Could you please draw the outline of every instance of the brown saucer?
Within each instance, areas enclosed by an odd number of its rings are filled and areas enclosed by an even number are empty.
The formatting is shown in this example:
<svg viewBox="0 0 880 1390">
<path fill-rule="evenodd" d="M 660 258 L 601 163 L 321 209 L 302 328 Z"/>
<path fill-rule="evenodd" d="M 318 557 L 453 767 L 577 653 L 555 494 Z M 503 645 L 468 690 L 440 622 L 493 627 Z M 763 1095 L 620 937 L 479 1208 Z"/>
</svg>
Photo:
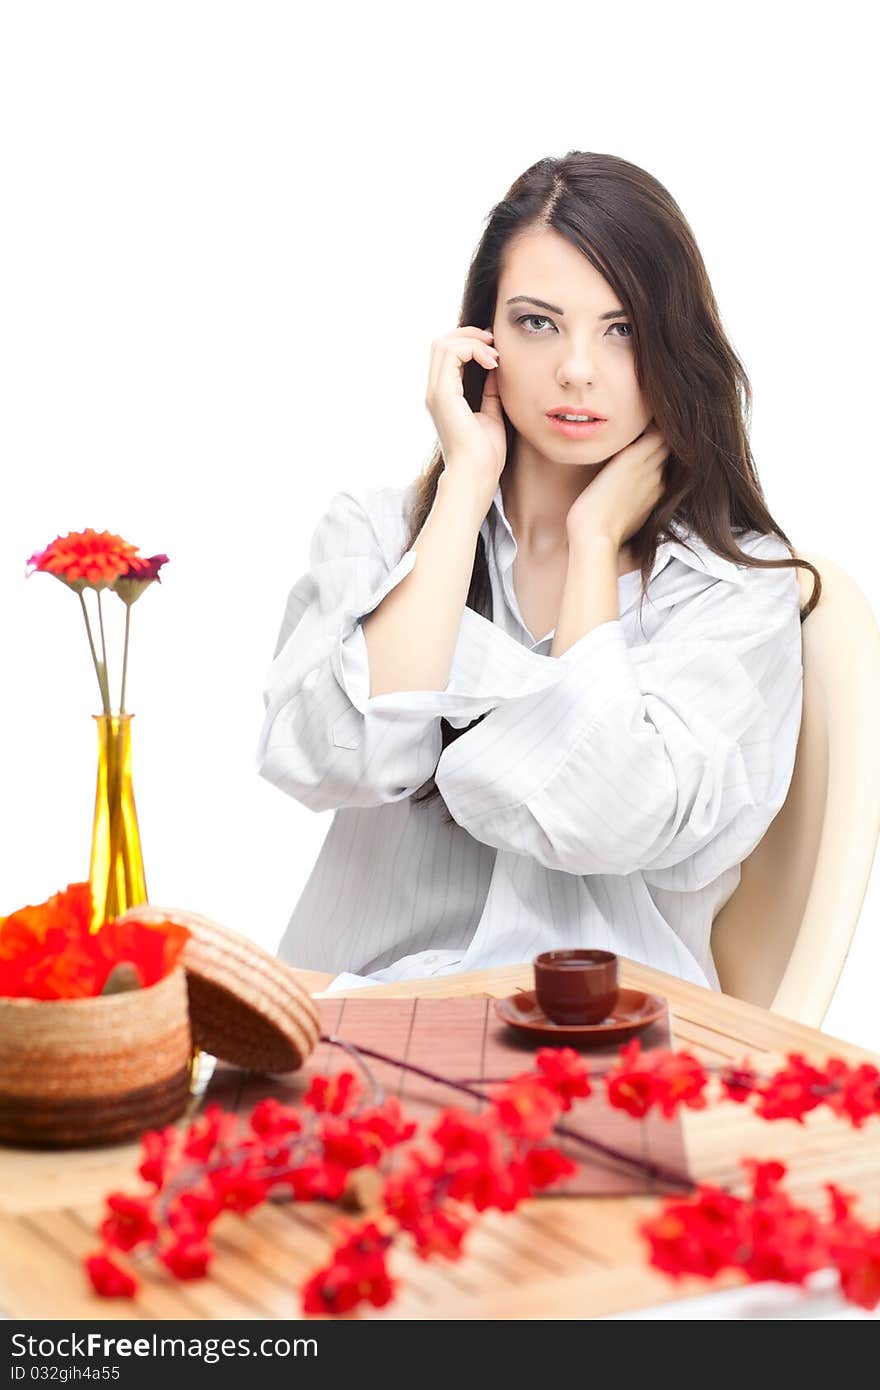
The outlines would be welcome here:
<svg viewBox="0 0 880 1390">
<path fill-rule="evenodd" d="M 556 1024 L 547 1018 L 537 1003 L 534 990 L 523 991 L 494 1001 L 495 1012 L 502 1021 L 517 1029 L 547 1042 L 569 1043 L 585 1046 L 624 1042 L 662 1017 L 666 1009 L 666 999 L 632 989 L 620 988 L 617 1005 L 607 1018 L 597 1023 L 580 1025 Z"/>
</svg>

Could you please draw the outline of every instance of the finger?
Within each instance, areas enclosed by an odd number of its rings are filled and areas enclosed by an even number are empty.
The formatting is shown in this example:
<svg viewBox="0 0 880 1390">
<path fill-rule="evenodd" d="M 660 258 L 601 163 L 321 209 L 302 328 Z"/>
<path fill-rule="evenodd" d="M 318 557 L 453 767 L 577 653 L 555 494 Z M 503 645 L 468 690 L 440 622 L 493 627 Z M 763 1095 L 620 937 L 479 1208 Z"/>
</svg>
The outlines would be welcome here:
<svg viewBox="0 0 880 1390">
<path fill-rule="evenodd" d="M 429 373 L 428 390 L 429 394 L 436 391 L 439 385 L 450 382 L 457 376 L 460 383 L 462 364 L 468 360 L 475 360 L 485 367 L 496 366 L 497 351 L 478 338 L 447 335 L 433 343 Z"/>
<path fill-rule="evenodd" d="M 502 408 L 498 386 L 497 374 L 489 370 L 484 379 L 480 412 L 498 420 L 502 419 Z"/>
<path fill-rule="evenodd" d="M 488 369 L 497 365 L 497 352 L 478 339 L 448 337 L 438 341 L 434 346 L 429 373 L 429 393 L 445 385 L 451 388 L 456 381 L 458 390 L 461 385 L 461 368 L 465 361 L 474 360 Z"/>
</svg>

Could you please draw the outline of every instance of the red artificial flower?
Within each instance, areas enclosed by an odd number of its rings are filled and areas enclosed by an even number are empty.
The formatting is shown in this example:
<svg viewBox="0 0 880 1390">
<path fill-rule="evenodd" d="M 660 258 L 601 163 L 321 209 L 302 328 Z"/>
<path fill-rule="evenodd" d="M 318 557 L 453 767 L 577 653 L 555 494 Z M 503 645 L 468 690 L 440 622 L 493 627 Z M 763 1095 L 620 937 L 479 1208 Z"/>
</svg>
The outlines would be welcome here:
<svg viewBox="0 0 880 1390">
<path fill-rule="evenodd" d="M 251 1163 L 247 1161 L 235 1168 L 231 1163 L 208 1173 L 208 1181 L 218 1201 L 222 1207 L 234 1210 L 242 1214 L 261 1203 L 267 1196 L 270 1184 L 262 1178 L 258 1177 Z"/>
<path fill-rule="evenodd" d="M 382 1199 L 385 1210 L 402 1229 L 413 1231 L 430 1213 L 435 1191 L 442 1174 L 442 1167 L 425 1165 L 416 1153 L 410 1156 L 409 1170 L 390 1177 L 385 1183 Z"/>
<path fill-rule="evenodd" d="M 709 1184 L 699 1184 L 694 1200 L 665 1202 L 658 1215 L 640 1224 L 638 1230 L 648 1241 L 651 1249 L 649 1263 L 675 1278 L 691 1274 L 711 1278 L 722 1269 L 738 1262 L 738 1257 L 751 1251 L 751 1219 L 747 1202 Z"/>
<path fill-rule="evenodd" d="M 722 1071 L 719 1078 L 724 1096 L 728 1099 L 737 1103 L 745 1103 L 757 1089 L 759 1078 L 758 1073 L 747 1065 L 741 1064 L 737 1066 L 731 1066 Z"/>
<path fill-rule="evenodd" d="M 197 1187 L 180 1193 L 168 1207 L 165 1221 L 178 1238 L 193 1241 L 203 1241 L 210 1227 L 222 1212 L 223 1206 L 215 1189 L 207 1183 L 203 1183 Z"/>
<path fill-rule="evenodd" d="M 492 1092 L 494 1112 L 498 1122 L 511 1135 L 534 1140 L 543 1139 L 549 1134 L 559 1114 L 560 1106 L 557 1096 L 549 1090 L 540 1077 L 525 1074 L 513 1078 L 502 1087 L 494 1088 Z"/>
<path fill-rule="evenodd" d="M 362 1299 L 362 1294 L 358 1289 L 356 1279 L 348 1268 L 334 1263 L 313 1275 L 302 1287 L 302 1311 L 306 1314 L 320 1314 L 330 1316 L 339 1316 L 351 1311 Z"/>
<path fill-rule="evenodd" d="M 763 1199 L 776 1193 L 787 1170 L 786 1165 L 777 1160 L 758 1160 L 750 1158 L 746 1158 L 741 1161 L 741 1165 L 751 1174 L 752 1196 L 759 1200 Z"/>
<path fill-rule="evenodd" d="M 144 1132 L 141 1137 L 142 1161 L 137 1171 L 141 1177 L 158 1189 L 164 1185 L 167 1163 L 174 1143 L 176 1131 L 170 1126 L 162 1130 Z"/>
<path fill-rule="evenodd" d="M 462 1256 L 462 1242 L 470 1227 L 459 1214 L 447 1209 L 437 1207 L 428 1210 L 414 1219 L 408 1227 L 415 1241 L 416 1252 L 423 1261 L 435 1255 L 454 1261 Z"/>
<path fill-rule="evenodd" d="M 302 1307 L 305 1314 L 344 1315 L 366 1300 L 376 1306 L 385 1306 L 393 1296 L 395 1285 L 389 1276 L 383 1260 L 376 1258 L 367 1265 L 360 1264 L 353 1266 L 336 1261 L 307 1281 L 302 1290 Z"/>
<path fill-rule="evenodd" d="M 532 1147 L 525 1155 L 522 1161 L 525 1167 L 527 1178 L 531 1187 L 539 1190 L 549 1186 L 561 1179 L 577 1173 L 577 1165 L 557 1149 L 550 1147 Z"/>
<path fill-rule="evenodd" d="M 880 1072 L 874 1065 L 863 1063 L 853 1068 L 841 1059 L 830 1059 L 826 1065 L 825 1074 L 831 1090 L 825 1097 L 825 1102 L 836 1114 L 848 1117 L 854 1128 L 861 1128 L 867 1118 L 880 1113 Z"/>
<path fill-rule="evenodd" d="M 353 1107 L 360 1093 L 361 1088 L 353 1072 L 341 1071 L 329 1077 L 317 1075 L 312 1078 L 309 1088 L 302 1100 L 302 1104 L 319 1113 L 329 1113 L 338 1115 Z"/>
<path fill-rule="evenodd" d="M 471 1115 L 454 1107 L 448 1107 L 429 1130 L 430 1136 L 439 1146 L 445 1155 L 450 1158 L 463 1154 L 469 1154 L 482 1161 L 487 1161 L 496 1149 L 494 1136 L 486 1117 Z"/>
<path fill-rule="evenodd" d="M 445 1163 L 444 1183 L 451 1198 L 469 1202 L 478 1212 L 493 1208 L 504 1212 L 514 1210 L 531 1192 L 528 1176 L 523 1167 L 515 1162 L 506 1163 L 500 1153 L 493 1164 L 487 1164 L 468 1156 L 461 1157 L 453 1163 Z"/>
<path fill-rule="evenodd" d="M 417 1123 L 403 1120 L 399 1101 L 394 1097 L 390 1097 L 381 1105 L 361 1110 L 357 1116 L 357 1125 L 359 1134 L 375 1136 L 383 1148 L 389 1149 L 405 1142 L 415 1134 L 417 1129 Z"/>
<path fill-rule="evenodd" d="M 651 1244 L 651 1263 L 673 1275 L 696 1274 L 710 1278 L 725 1267 L 740 1269 L 751 1282 L 768 1281 L 803 1284 L 812 1273 L 828 1264 L 828 1249 L 824 1231 L 818 1217 L 809 1209 L 796 1207 L 779 1187 L 786 1168 L 780 1162 L 745 1159 L 744 1166 L 752 1171 L 752 1199 L 742 1199 L 708 1185 L 699 1185 L 695 1199 L 666 1204 L 659 1216 L 639 1227 Z"/>
<path fill-rule="evenodd" d="M 781 1070 L 764 1086 L 757 1089 L 759 1101 L 756 1107 L 756 1114 L 768 1119 L 790 1118 L 803 1125 L 803 1115 L 822 1104 L 829 1081 L 827 1074 L 809 1064 L 801 1054 L 788 1054 L 787 1067 Z"/>
<path fill-rule="evenodd" d="M 179 1280 L 198 1279 L 206 1276 L 213 1252 L 203 1240 L 184 1236 L 177 1240 L 171 1245 L 159 1252 L 159 1258 L 163 1265 Z"/>
<path fill-rule="evenodd" d="M 206 1162 L 212 1155 L 216 1147 L 222 1145 L 235 1134 L 237 1126 L 235 1115 L 225 1113 L 218 1104 L 214 1103 L 207 1106 L 200 1117 L 189 1125 L 182 1146 L 182 1151 L 185 1156 L 197 1161 Z"/>
<path fill-rule="evenodd" d="M 841 1290 L 847 1299 L 869 1310 L 875 1309 L 880 1303 L 880 1232 L 860 1227 L 857 1238 L 850 1246 L 835 1242 L 831 1247 L 831 1256 L 838 1271 Z"/>
<path fill-rule="evenodd" d="M 128 571 L 138 549 L 119 536 L 107 531 L 100 533 L 90 529 L 80 532 L 71 532 L 58 537 L 41 552 L 35 552 L 28 560 L 29 573 L 44 572 L 52 574 L 80 593 L 86 587 L 101 590 L 111 586 L 118 577 Z"/>
<path fill-rule="evenodd" d="M 844 1192 L 832 1183 L 826 1183 L 832 1205 L 832 1218 L 826 1233 L 826 1239 L 829 1257 L 838 1272 L 841 1290 L 845 1298 L 871 1311 L 880 1304 L 880 1229 L 871 1230 L 850 1215 L 850 1209 L 854 1199 L 852 1195 Z"/>
<path fill-rule="evenodd" d="M 158 1232 L 152 1209 L 151 1199 L 137 1198 L 121 1193 L 114 1193 L 107 1196 L 106 1203 L 110 1213 L 101 1224 L 100 1233 L 107 1244 L 124 1251 L 130 1251 L 137 1245 L 154 1239 Z"/>
<path fill-rule="evenodd" d="M 269 1097 L 257 1103 L 254 1107 L 249 1118 L 250 1127 L 262 1140 L 282 1139 L 292 1134 L 299 1134 L 302 1130 L 302 1123 L 294 1108 L 281 1102 L 275 1098 Z"/>
<path fill-rule="evenodd" d="M 541 1080 L 558 1097 L 562 1111 L 570 1111 L 574 1100 L 588 1097 L 592 1092 L 587 1065 L 573 1048 L 542 1048 L 537 1051 L 535 1060 Z"/>
<path fill-rule="evenodd" d="M 377 1137 L 366 1132 L 363 1136 L 359 1134 L 355 1125 L 344 1122 L 329 1120 L 321 1124 L 319 1132 L 323 1147 L 324 1156 L 329 1163 L 350 1170 L 367 1165 L 373 1165 L 379 1162 L 382 1156 L 383 1148 Z"/>
<path fill-rule="evenodd" d="M 655 1098 L 665 1118 L 672 1118 L 682 1104 L 692 1109 L 704 1109 L 707 1103 L 704 1093 L 708 1080 L 708 1075 L 700 1062 L 687 1051 L 677 1052 L 667 1050 L 653 1053 L 651 1068 Z"/>
<path fill-rule="evenodd" d="M 391 1243 L 391 1235 L 380 1228 L 375 1221 L 367 1221 L 358 1225 L 343 1220 L 337 1223 L 336 1229 L 337 1243 L 334 1253 L 336 1259 L 348 1263 L 354 1263 L 368 1259 L 378 1255 L 382 1256 Z M 345 1237 L 340 1242 L 339 1237 Z"/>
<path fill-rule="evenodd" d="M 756 1203 L 752 1212 L 752 1249 L 748 1257 L 738 1262 L 751 1282 L 766 1281 L 801 1284 L 813 1273 L 828 1264 L 828 1253 L 820 1221 L 809 1209 L 795 1207 L 786 1194 L 778 1194 Z"/>
<path fill-rule="evenodd" d="M 606 1089 L 610 1104 L 640 1118 L 656 1105 L 666 1119 L 672 1118 L 682 1105 L 695 1109 L 705 1108 L 707 1102 L 704 1092 L 708 1082 L 708 1075 L 699 1060 L 687 1051 L 656 1050 L 646 1055 L 641 1054 L 640 1040 L 635 1038 L 625 1049 L 621 1049 L 619 1065 L 606 1074 Z"/>
<path fill-rule="evenodd" d="M 303 1162 L 274 1178 L 274 1182 L 290 1186 L 294 1200 L 309 1201 L 322 1199 L 332 1201 L 338 1199 L 345 1191 L 348 1179 L 348 1169 L 314 1156 L 310 1156 Z"/>
<path fill-rule="evenodd" d="M 337 1314 L 351 1311 L 358 1303 L 367 1301 L 378 1307 L 386 1305 L 393 1296 L 395 1285 L 388 1274 L 383 1253 L 392 1240 L 371 1222 L 352 1231 L 346 1240 L 335 1248 L 332 1263 L 309 1280 L 303 1290 L 303 1309 L 306 1313 Z"/>
<path fill-rule="evenodd" d="M 102 1297 L 120 1297 L 133 1298 L 138 1288 L 138 1283 L 132 1275 L 104 1254 L 91 1254 L 85 1258 L 85 1266 L 94 1291 Z"/>
<path fill-rule="evenodd" d="M 637 1063 L 641 1053 L 640 1039 L 636 1038 L 620 1050 L 618 1065 L 607 1072 L 605 1078 L 607 1099 L 610 1105 L 623 1110 L 637 1118 L 642 1118 L 650 1109 L 656 1097 L 655 1085 L 652 1071 L 645 1067 L 638 1069 Z"/>
</svg>

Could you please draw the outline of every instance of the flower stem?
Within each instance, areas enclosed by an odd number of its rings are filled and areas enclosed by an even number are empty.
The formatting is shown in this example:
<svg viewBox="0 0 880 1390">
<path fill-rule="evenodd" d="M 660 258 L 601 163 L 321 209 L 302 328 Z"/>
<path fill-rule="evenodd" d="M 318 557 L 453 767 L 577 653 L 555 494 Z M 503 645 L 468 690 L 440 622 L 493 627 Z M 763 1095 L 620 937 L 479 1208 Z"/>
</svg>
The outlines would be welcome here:
<svg viewBox="0 0 880 1390">
<path fill-rule="evenodd" d="M 94 643 L 83 593 L 79 592 L 79 596 L 85 621 L 90 649 L 98 680 L 102 701 L 103 713 L 110 714 L 109 695 L 101 676 L 101 669 L 99 665 Z"/>
<path fill-rule="evenodd" d="M 103 662 L 106 708 L 106 712 L 110 713 L 109 704 L 109 681 L 107 667 L 107 656 L 101 600 L 101 593 L 98 589 L 97 596 L 98 612 L 101 638 Z"/>
<path fill-rule="evenodd" d="M 125 713 L 125 708 L 124 704 L 126 680 L 129 637 L 129 630 L 131 609 L 131 605 L 129 602 L 126 606 L 125 625 L 124 649 L 120 704 L 120 713 Z"/>
</svg>

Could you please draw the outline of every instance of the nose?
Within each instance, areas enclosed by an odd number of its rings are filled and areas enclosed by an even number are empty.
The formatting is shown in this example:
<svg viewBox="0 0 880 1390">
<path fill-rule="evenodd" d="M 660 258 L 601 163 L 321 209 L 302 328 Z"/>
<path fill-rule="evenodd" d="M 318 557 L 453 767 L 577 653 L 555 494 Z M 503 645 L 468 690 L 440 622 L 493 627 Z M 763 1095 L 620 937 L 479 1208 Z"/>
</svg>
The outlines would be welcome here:
<svg viewBox="0 0 880 1390">
<path fill-rule="evenodd" d="M 560 363 L 557 374 L 557 378 L 561 384 L 576 386 L 583 384 L 592 384 L 595 376 L 595 365 L 587 347 L 577 350 L 574 346 L 570 346 Z"/>
</svg>

